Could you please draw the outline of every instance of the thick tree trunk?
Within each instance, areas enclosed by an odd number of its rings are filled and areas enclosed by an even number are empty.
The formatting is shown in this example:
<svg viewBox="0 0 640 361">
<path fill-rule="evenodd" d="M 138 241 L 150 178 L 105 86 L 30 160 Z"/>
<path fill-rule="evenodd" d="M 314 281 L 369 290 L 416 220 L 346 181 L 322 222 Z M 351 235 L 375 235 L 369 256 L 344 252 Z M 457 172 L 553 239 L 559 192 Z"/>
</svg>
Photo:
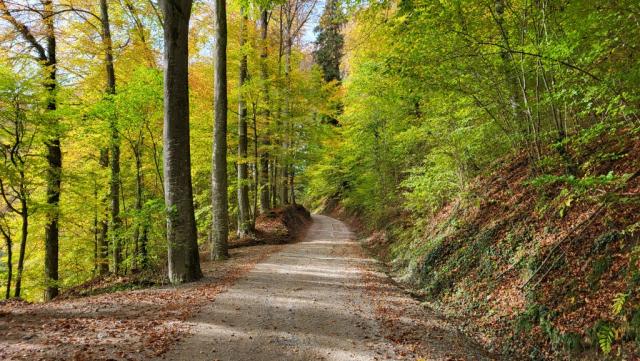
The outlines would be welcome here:
<svg viewBox="0 0 640 361">
<path fill-rule="evenodd" d="M 268 66 L 267 62 L 268 52 L 268 44 L 267 40 L 268 30 L 268 11 L 264 8 L 261 12 L 260 23 L 261 21 L 261 40 L 262 44 L 261 59 L 261 74 L 263 82 L 263 93 L 264 99 L 263 114 L 265 122 L 268 126 L 270 119 L 270 103 Z M 264 134 L 262 142 L 263 146 L 263 150 L 260 156 L 259 178 L 260 192 L 260 209 L 263 213 L 269 210 L 270 206 L 269 166 L 269 153 L 268 148 L 270 145 L 270 140 L 268 134 Z"/>
<path fill-rule="evenodd" d="M 282 145 L 284 153 L 284 160 L 282 165 L 281 186 L 281 199 L 284 204 L 290 204 L 289 185 L 289 176 L 288 171 L 289 165 L 288 156 L 289 158 L 290 136 L 288 131 L 290 122 L 291 104 L 290 96 L 291 96 L 290 86 L 292 46 L 293 46 L 292 31 L 292 22 L 287 18 L 285 29 L 284 48 L 285 64 L 284 68 L 285 84 L 284 106 L 283 113 L 283 141 Z"/>
<path fill-rule="evenodd" d="M 48 211 L 45 226 L 45 275 L 46 279 L 45 300 L 51 300 L 59 294 L 58 282 L 59 246 L 59 206 L 61 190 L 62 157 L 58 124 L 59 120 L 55 114 L 57 107 L 56 95 L 57 89 L 57 83 L 56 74 L 57 70 L 56 43 L 54 24 L 54 12 L 52 0 L 43 0 L 44 10 L 43 14 L 45 27 L 47 32 L 46 38 L 47 48 L 47 61 L 45 65 L 48 72 L 48 81 L 46 85 L 48 96 L 47 109 L 51 117 L 50 123 L 51 135 L 46 141 L 48 169 L 46 178 L 47 186 L 46 195 Z"/>
<path fill-rule="evenodd" d="M 250 210 L 248 168 L 248 143 L 247 108 L 244 93 L 242 88 L 247 80 L 248 74 L 247 56 L 243 53 L 240 60 L 239 75 L 238 123 L 238 151 L 237 174 L 238 218 L 238 232 L 239 236 L 244 236 L 253 233 L 253 229 L 250 218 Z M 240 38 L 239 42 L 241 49 L 244 45 L 246 40 L 246 27 L 247 17 L 244 9 L 241 8 Z"/>
<path fill-rule="evenodd" d="M 110 191 L 111 229 L 110 234 L 113 246 L 113 261 L 114 273 L 119 274 L 122 260 L 121 228 L 120 207 L 119 201 L 120 195 L 120 148 L 119 131 L 115 114 L 111 114 L 109 119 L 110 123 L 110 166 L 111 170 Z M 109 14 L 107 0 L 100 0 L 102 37 L 104 51 L 106 75 L 106 93 L 109 98 L 108 101 L 112 101 L 111 97 L 116 94 L 116 83 L 115 70 L 113 60 L 112 40 L 110 30 Z"/>
<path fill-rule="evenodd" d="M 254 152 L 253 157 L 254 162 L 253 163 L 253 211 L 251 220 L 252 222 L 252 229 L 255 229 L 256 220 L 260 212 L 258 206 L 258 201 L 260 184 L 259 175 L 259 151 L 257 115 L 257 106 L 254 102 L 253 111 L 253 148 Z"/>
<path fill-rule="evenodd" d="M 227 58 L 227 34 L 226 5 L 225 0 L 214 0 L 214 22 L 215 28 L 214 41 L 215 45 L 214 54 L 214 125 L 212 171 L 212 244 L 212 258 L 222 260 L 229 257 L 227 241 L 229 229 L 227 182 L 227 76 L 226 62 Z"/>
<path fill-rule="evenodd" d="M 284 132 L 280 132 L 274 141 L 277 143 L 279 142 L 281 146 L 277 157 L 274 161 L 273 178 L 273 193 L 274 207 L 281 205 L 286 204 L 287 193 L 286 186 L 284 188 L 281 180 L 284 172 L 283 167 L 286 167 L 286 136 Z M 279 10 L 279 34 L 278 67 L 277 78 L 279 82 L 282 80 L 282 59 L 286 51 L 285 38 L 285 31 L 286 26 L 283 20 L 284 12 L 284 5 L 280 5 Z M 276 128 L 281 130 L 286 128 L 286 110 L 282 111 L 282 102 L 278 101 L 275 115 L 276 123 Z M 285 83 L 284 97 L 286 103 L 287 93 L 286 84 Z"/>
<path fill-rule="evenodd" d="M 164 146 L 164 155 L 163 160 L 165 199 L 167 214 L 168 269 L 170 281 L 175 284 L 197 280 L 202 277 L 199 261 L 196 226 L 192 191 L 190 157 L 188 67 L 188 45 L 189 23 L 192 5 L 192 0 L 162 0 L 161 5 L 164 15 L 164 37 L 165 41 L 164 60 L 166 66 L 164 80 L 164 126 L 163 130 Z"/>
<path fill-rule="evenodd" d="M 59 209 L 61 178 L 62 158 L 59 137 L 54 136 L 46 141 L 48 166 L 47 175 L 47 203 L 49 210 L 45 227 L 45 275 L 47 280 L 45 294 L 45 300 L 51 300 L 59 294 L 58 284 L 59 244 Z M 54 101 L 50 101 L 48 108 L 51 111 L 55 111 L 56 106 Z"/>
</svg>

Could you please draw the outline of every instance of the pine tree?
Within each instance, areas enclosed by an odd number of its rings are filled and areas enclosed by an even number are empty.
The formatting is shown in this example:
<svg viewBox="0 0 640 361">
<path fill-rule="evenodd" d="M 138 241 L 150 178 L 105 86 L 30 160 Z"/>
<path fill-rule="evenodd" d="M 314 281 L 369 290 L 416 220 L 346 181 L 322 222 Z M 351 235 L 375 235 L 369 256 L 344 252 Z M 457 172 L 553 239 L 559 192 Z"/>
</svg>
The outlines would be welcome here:
<svg viewBox="0 0 640 361">
<path fill-rule="evenodd" d="M 325 81 L 329 82 L 334 80 L 341 81 L 340 64 L 343 53 L 344 38 L 341 32 L 341 28 L 344 23 L 344 18 L 338 0 L 329 0 L 326 4 L 318 26 L 314 30 L 317 34 L 316 47 L 314 54 L 315 61 L 323 70 Z"/>
</svg>

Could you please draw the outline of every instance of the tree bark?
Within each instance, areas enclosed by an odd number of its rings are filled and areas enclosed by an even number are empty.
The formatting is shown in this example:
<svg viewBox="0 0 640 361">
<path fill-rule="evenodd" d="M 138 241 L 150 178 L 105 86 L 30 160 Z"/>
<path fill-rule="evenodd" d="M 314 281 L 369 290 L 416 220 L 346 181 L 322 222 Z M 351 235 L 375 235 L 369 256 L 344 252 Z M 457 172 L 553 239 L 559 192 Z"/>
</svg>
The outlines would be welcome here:
<svg viewBox="0 0 640 361">
<path fill-rule="evenodd" d="M 135 254 L 134 258 L 137 267 L 137 262 L 140 261 L 141 267 L 144 268 L 147 266 L 146 233 L 146 220 L 143 219 L 142 211 L 143 207 L 143 185 L 142 158 L 143 134 L 141 130 L 138 141 L 134 144 L 133 151 L 135 160 L 136 176 L 136 192 L 135 207 L 137 220 L 135 224 L 135 228 L 133 237 L 135 244 Z"/>
<path fill-rule="evenodd" d="M 270 119 L 270 107 L 269 80 L 267 60 L 268 56 L 268 43 L 267 39 L 268 31 L 268 11 L 264 8 L 261 12 L 261 40 L 262 44 L 261 61 L 261 73 L 263 81 L 263 93 L 264 99 L 263 114 L 265 122 L 268 126 Z M 268 148 L 270 145 L 270 140 L 268 134 L 264 134 L 262 142 L 263 150 L 260 156 L 259 184 L 260 186 L 260 209 L 263 214 L 270 209 L 269 163 L 269 153 Z"/>
<path fill-rule="evenodd" d="M 7 265 L 8 271 L 6 285 L 5 296 L 5 300 L 10 298 L 12 278 L 13 274 L 12 253 L 12 239 L 8 229 L 5 230 L 4 228 L 0 227 L 0 231 L 5 239 L 6 244 L 7 248 Z"/>
<path fill-rule="evenodd" d="M 292 30 L 293 20 L 288 17 L 296 16 L 287 13 L 287 17 L 284 30 L 284 48 L 285 64 L 284 68 L 285 84 L 284 106 L 283 113 L 283 141 L 282 145 L 284 154 L 281 170 L 282 170 L 281 181 L 281 200 L 283 204 L 290 204 L 289 191 L 289 179 L 288 170 L 289 162 L 288 158 L 289 154 L 289 136 L 288 131 L 290 119 L 291 107 L 291 102 L 290 98 L 291 94 L 290 87 L 291 60 L 293 40 Z"/>
<path fill-rule="evenodd" d="M 255 229 L 256 220 L 260 212 L 258 206 L 258 201 L 260 184 L 259 175 L 259 146 L 258 135 L 257 112 L 257 105 L 255 102 L 253 105 L 253 148 L 254 152 L 253 157 L 253 187 L 253 211 L 251 220 L 252 222 L 252 229 Z"/>
<path fill-rule="evenodd" d="M 270 170 L 270 183 L 271 201 L 270 208 L 274 208 L 277 207 L 278 203 L 277 194 L 278 194 L 277 189 L 277 171 L 278 167 L 276 158 L 271 161 Z"/>
<path fill-rule="evenodd" d="M 229 258 L 227 241 L 229 229 L 227 182 L 227 104 L 227 70 L 226 66 L 227 54 L 227 34 L 226 5 L 225 0 L 214 0 L 214 24 L 215 28 L 214 41 L 215 45 L 214 50 L 214 125 L 212 171 L 212 250 L 212 258 L 220 260 Z"/>
<path fill-rule="evenodd" d="M 26 245 L 28 237 L 28 219 L 29 215 L 28 210 L 26 189 L 24 188 L 26 179 L 25 178 L 24 172 L 21 172 L 21 197 L 20 201 L 21 205 L 21 219 L 22 223 L 21 228 L 21 237 L 19 254 L 15 286 L 14 297 L 19 298 L 21 297 L 21 285 L 22 277 L 24 266 L 24 262 L 26 249 Z"/>
<path fill-rule="evenodd" d="M 291 204 L 295 205 L 296 204 L 295 191 L 295 172 L 292 164 L 291 166 L 290 164 L 289 180 L 290 194 Z"/>
<path fill-rule="evenodd" d="M 238 235 L 242 237 L 253 233 L 253 229 L 250 218 L 249 182 L 248 175 L 248 143 L 247 108 L 243 88 L 248 76 L 247 56 L 242 49 L 246 41 L 246 28 L 247 16 L 245 11 L 241 6 L 241 16 L 239 45 L 243 53 L 240 60 L 239 75 L 238 122 L 238 146 L 237 179 L 238 213 Z"/>
<path fill-rule="evenodd" d="M 164 151 L 163 161 L 165 198 L 167 213 L 168 271 L 170 281 L 175 284 L 197 280 L 203 276 L 200 268 L 192 190 L 190 158 L 188 65 L 188 45 L 189 23 L 192 6 L 192 0 L 162 0 L 160 4 L 164 14 L 164 37 L 165 41 L 164 60 L 166 68 L 164 78 L 164 125 L 163 129 Z"/>
<path fill-rule="evenodd" d="M 120 140 L 117 119 L 115 114 L 109 114 L 110 136 L 110 168 L 111 172 L 110 187 L 110 192 L 111 230 L 110 235 L 113 246 L 113 261 L 114 273 L 119 274 L 122 260 L 122 239 L 120 230 L 121 226 L 120 209 L 119 198 L 120 200 Z M 113 101 L 112 97 L 116 92 L 116 83 L 115 70 L 113 60 L 113 48 L 111 35 L 107 0 L 100 0 L 102 35 L 106 75 L 106 93 L 109 101 Z"/>
<path fill-rule="evenodd" d="M 57 88 L 57 75 L 56 42 L 54 24 L 54 12 L 52 0 L 43 0 L 44 10 L 43 15 L 46 31 L 47 60 L 45 64 L 48 74 L 48 80 L 45 85 L 48 93 L 47 109 L 51 115 L 50 126 L 52 135 L 46 140 L 48 169 L 47 174 L 47 205 L 49 209 L 45 226 L 45 275 L 46 279 L 45 300 L 51 300 L 59 294 L 58 280 L 59 252 L 59 206 L 61 191 L 62 156 L 60 141 L 59 121 L 55 113 L 57 106 L 56 96 Z"/>
<path fill-rule="evenodd" d="M 101 200 L 102 207 L 101 207 L 104 213 L 102 219 L 99 223 L 100 227 L 97 239 L 97 267 L 98 273 L 101 277 L 109 273 L 108 249 L 108 221 L 109 217 L 108 206 L 108 196 L 104 195 Z M 99 165 L 103 168 L 107 168 L 109 164 L 109 153 L 107 147 L 100 150 L 100 156 Z"/>
<path fill-rule="evenodd" d="M 95 204 L 94 213 L 93 225 L 94 241 L 94 264 L 93 273 L 94 279 L 98 274 L 98 266 L 99 262 L 98 253 L 99 229 L 98 230 L 99 220 L 99 195 L 98 197 L 99 191 L 97 176 L 94 180 L 94 200 Z"/>
</svg>

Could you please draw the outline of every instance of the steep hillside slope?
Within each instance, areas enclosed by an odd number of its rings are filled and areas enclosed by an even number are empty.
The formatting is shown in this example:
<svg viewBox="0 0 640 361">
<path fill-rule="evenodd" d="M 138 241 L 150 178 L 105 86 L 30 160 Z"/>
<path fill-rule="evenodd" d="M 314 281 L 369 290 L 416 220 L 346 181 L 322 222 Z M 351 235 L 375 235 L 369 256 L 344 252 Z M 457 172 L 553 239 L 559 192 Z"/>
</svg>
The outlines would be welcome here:
<svg viewBox="0 0 640 361">
<path fill-rule="evenodd" d="M 565 357 L 600 357 L 604 354 L 621 356 L 638 355 L 640 340 L 640 267 L 640 139 L 628 130 L 609 131 L 595 130 L 567 143 L 576 176 L 567 175 L 557 152 L 549 151 L 545 166 L 532 167 L 524 154 L 509 157 L 497 164 L 492 174 L 475 179 L 466 196 L 446 205 L 434 215 L 405 215 L 391 222 L 387 229 L 367 239 L 369 246 L 390 265 L 398 278 L 416 290 L 419 296 L 450 316 L 459 319 L 466 328 L 479 334 L 482 341 L 494 349 L 514 357 L 535 359 Z M 333 211 L 346 216 L 349 212 L 339 207 Z"/>
</svg>

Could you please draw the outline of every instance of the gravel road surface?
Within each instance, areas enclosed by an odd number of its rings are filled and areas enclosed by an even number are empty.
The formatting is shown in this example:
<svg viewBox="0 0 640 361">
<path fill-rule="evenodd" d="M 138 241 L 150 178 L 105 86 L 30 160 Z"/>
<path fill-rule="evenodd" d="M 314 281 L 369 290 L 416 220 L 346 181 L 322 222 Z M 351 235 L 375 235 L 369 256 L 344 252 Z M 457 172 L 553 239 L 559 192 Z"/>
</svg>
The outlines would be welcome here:
<svg viewBox="0 0 640 361">
<path fill-rule="evenodd" d="M 487 359 L 474 343 L 445 324 L 437 328 L 438 332 L 433 339 L 437 347 L 430 347 L 429 355 L 420 354 L 420 350 L 403 348 L 401 340 L 394 340 L 382 321 L 364 276 L 365 270 L 374 268 L 375 261 L 365 256 L 352 234 L 342 222 L 326 216 L 314 215 L 312 224 L 303 242 L 288 245 L 259 264 L 250 272 L 198 313 L 192 320 L 192 334 L 163 356 L 163 360 L 183 360 L 187 361 L 208 360 L 270 361 L 297 360 L 354 360 Z M 391 297 L 407 299 L 406 303 L 421 308 L 418 304 L 402 293 L 394 292 Z M 408 327 L 423 327 L 416 322 Z M 377 290 L 390 285 L 376 285 Z M 453 338 L 450 348 L 446 338 Z"/>
</svg>

